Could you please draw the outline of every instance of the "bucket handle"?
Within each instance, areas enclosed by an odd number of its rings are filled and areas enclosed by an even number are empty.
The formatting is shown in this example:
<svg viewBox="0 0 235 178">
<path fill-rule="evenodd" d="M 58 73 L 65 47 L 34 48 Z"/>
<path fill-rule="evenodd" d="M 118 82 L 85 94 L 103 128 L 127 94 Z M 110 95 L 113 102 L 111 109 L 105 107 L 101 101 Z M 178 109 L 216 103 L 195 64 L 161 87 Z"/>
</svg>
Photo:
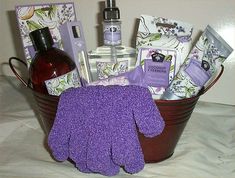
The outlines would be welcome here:
<svg viewBox="0 0 235 178">
<path fill-rule="evenodd" d="M 16 57 L 10 57 L 9 60 L 9 65 L 11 69 L 17 78 L 27 87 L 31 89 L 33 88 L 30 86 L 30 82 L 29 81 L 27 82 L 21 77 L 15 69 L 14 65 L 12 64 L 12 60 L 14 60 L 18 61 L 23 64 L 24 64 L 27 69 L 27 65 L 26 62 L 25 62 L 22 60 Z M 224 71 L 224 67 L 221 63 L 221 68 L 219 73 L 216 77 L 207 87 L 203 87 L 200 91 L 198 95 L 200 95 L 198 96 L 202 95 L 208 91 L 220 78 Z"/>
<path fill-rule="evenodd" d="M 22 84 L 28 88 L 32 89 L 31 85 L 30 87 L 30 83 L 29 81 L 27 82 L 24 80 L 16 70 L 12 62 L 14 60 L 15 60 L 21 63 L 27 68 L 27 63 L 20 59 L 16 57 L 10 57 L 9 60 L 9 65 L 12 71 L 15 75 L 21 82 Z"/>
</svg>

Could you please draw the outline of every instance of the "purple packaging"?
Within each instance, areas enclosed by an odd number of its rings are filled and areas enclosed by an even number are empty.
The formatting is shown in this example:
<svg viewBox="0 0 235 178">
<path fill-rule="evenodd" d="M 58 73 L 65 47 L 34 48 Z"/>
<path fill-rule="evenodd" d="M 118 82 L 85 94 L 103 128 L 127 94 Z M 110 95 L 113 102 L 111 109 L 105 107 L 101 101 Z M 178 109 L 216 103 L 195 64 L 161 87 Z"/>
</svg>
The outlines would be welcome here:
<svg viewBox="0 0 235 178">
<path fill-rule="evenodd" d="M 145 83 L 146 83 L 154 98 L 160 97 L 173 79 L 173 76 L 174 78 L 176 72 L 175 67 L 177 54 L 176 50 L 172 49 L 166 49 L 158 47 L 147 47 L 145 48 L 140 48 L 138 54 L 137 62 L 136 65 L 142 67 L 144 72 L 144 77 L 143 79 Z"/>
<path fill-rule="evenodd" d="M 81 22 L 79 21 L 75 21 L 71 22 L 67 22 L 63 24 L 59 27 L 62 42 L 64 50 L 65 51 L 69 54 L 74 61 L 78 69 L 80 77 L 88 83 L 91 82 L 91 77 L 90 73 L 88 60 L 86 46 L 85 39 Z"/>
<path fill-rule="evenodd" d="M 169 61 L 158 62 L 154 62 L 150 59 L 146 60 L 145 60 L 144 64 L 145 68 L 145 82 L 149 84 L 151 86 L 158 87 L 162 87 L 166 88 L 169 84 L 169 74 L 171 62 Z"/>
</svg>

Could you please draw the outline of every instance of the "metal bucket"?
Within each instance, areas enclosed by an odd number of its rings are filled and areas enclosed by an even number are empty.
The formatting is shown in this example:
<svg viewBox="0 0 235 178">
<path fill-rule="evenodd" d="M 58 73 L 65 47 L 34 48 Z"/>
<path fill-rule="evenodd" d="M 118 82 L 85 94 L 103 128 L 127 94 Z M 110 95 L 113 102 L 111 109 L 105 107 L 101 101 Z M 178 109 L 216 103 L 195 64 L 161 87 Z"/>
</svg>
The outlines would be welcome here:
<svg viewBox="0 0 235 178">
<path fill-rule="evenodd" d="M 190 117 L 197 102 L 200 96 L 209 90 L 217 81 L 221 76 L 224 70 L 224 66 L 221 66 L 221 71 L 213 81 L 208 87 L 204 89 L 196 96 L 191 98 L 179 100 L 154 100 L 165 122 L 165 126 L 164 130 L 162 134 L 153 138 L 146 138 L 143 134 L 139 133 L 139 138 L 142 149 L 144 154 L 145 162 L 147 163 L 154 162 L 158 162 L 166 159 L 173 155 L 176 146 Z M 36 92 L 32 90 L 35 99 L 38 106 L 38 110 L 41 117 L 41 123 L 43 124 L 43 128 L 46 134 L 48 134 L 53 124 L 57 108 L 57 105 L 59 101 L 59 97 L 56 96 L 46 95 Z M 13 57 L 9 59 L 9 64 L 13 72 L 20 81 L 27 87 L 29 87 L 28 82 L 25 82 L 22 78 L 16 71 L 12 63 L 12 60 L 16 60 L 26 65 L 26 63 L 18 58 Z"/>
<path fill-rule="evenodd" d="M 173 155 L 174 150 L 189 119 L 197 102 L 199 98 L 199 96 L 188 99 L 178 100 L 173 100 L 169 101 L 165 100 L 155 100 L 155 102 L 165 122 L 165 127 L 163 131 L 159 136 L 152 138 L 146 138 L 143 134 L 139 134 L 139 137 L 142 149 L 144 153 L 144 157 L 146 162 L 158 162 L 168 158 Z"/>
</svg>

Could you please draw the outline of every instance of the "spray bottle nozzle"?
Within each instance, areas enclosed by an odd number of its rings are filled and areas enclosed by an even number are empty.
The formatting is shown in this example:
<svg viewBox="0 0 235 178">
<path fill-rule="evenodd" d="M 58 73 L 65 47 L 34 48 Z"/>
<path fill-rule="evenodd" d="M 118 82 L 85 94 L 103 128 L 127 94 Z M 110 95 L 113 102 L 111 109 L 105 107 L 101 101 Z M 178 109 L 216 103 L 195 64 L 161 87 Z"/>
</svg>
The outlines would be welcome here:
<svg viewBox="0 0 235 178">
<path fill-rule="evenodd" d="M 116 8 L 116 4 L 115 0 L 107 0 L 106 3 L 106 7 L 103 12 L 103 16 L 104 20 L 116 20 L 120 19 L 120 12 L 118 8 L 117 6 Z"/>
<path fill-rule="evenodd" d="M 107 0 L 107 7 L 111 8 L 116 7 L 116 3 L 115 0 Z"/>
</svg>

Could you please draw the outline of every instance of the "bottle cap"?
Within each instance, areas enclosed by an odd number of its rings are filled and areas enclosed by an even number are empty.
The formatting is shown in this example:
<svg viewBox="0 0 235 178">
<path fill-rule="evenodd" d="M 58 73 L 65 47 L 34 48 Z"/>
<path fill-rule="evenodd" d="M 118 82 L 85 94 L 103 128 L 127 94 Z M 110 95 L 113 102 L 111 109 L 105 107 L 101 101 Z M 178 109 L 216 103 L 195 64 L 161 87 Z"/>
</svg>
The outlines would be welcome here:
<svg viewBox="0 0 235 178">
<path fill-rule="evenodd" d="M 120 19 L 120 12 L 118 7 L 116 7 L 116 5 L 115 0 L 107 0 L 106 5 L 106 7 L 103 12 L 103 19 L 106 20 L 116 20 Z"/>
<path fill-rule="evenodd" d="M 54 43 L 54 42 L 49 29 L 50 28 L 46 27 L 44 28 L 38 29 L 29 33 L 30 38 L 33 44 L 35 51 L 41 51 L 46 50 L 52 47 Z"/>
</svg>

